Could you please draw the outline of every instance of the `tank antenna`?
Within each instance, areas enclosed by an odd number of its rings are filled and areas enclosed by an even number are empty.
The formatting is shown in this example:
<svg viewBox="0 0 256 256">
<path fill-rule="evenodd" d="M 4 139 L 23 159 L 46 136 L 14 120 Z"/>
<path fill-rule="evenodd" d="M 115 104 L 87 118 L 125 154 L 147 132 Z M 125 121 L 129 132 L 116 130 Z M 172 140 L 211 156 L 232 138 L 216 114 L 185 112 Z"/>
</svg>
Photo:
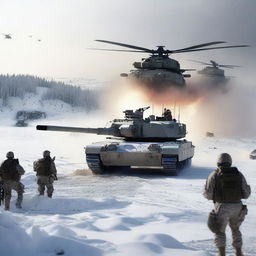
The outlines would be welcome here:
<svg viewBox="0 0 256 256">
<path fill-rule="evenodd" d="M 175 114 L 176 111 L 176 101 L 174 101 L 174 119 L 175 117 L 176 112 Z"/>
<path fill-rule="evenodd" d="M 180 121 L 180 104 L 179 106 L 178 119 L 179 123 Z"/>
</svg>

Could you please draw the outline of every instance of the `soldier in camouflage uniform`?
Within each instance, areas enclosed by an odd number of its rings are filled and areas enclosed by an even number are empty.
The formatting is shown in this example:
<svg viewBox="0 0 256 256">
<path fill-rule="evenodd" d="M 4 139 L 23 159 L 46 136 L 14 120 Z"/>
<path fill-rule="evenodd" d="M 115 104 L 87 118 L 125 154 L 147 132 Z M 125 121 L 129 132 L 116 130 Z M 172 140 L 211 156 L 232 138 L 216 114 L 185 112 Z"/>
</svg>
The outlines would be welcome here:
<svg viewBox="0 0 256 256">
<path fill-rule="evenodd" d="M 34 162 L 34 171 L 36 172 L 39 195 L 44 195 L 45 187 L 47 188 L 47 194 L 49 198 L 51 198 L 54 190 L 53 184 L 54 180 L 57 180 L 57 172 L 54 161 L 54 157 L 53 160 L 50 155 L 50 151 L 46 150 L 43 153 L 43 158 L 38 160 Z"/>
<path fill-rule="evenodd" d="M 172 114 L 170 109 L 168 109 L 164 108 L 163 116 L 166 121 L 172 121 Z"/>
<path fill-rule="evenodd" d="M 4 192 L 5 210 L 10 210 L 10 209 L 11 192 L 13 188 L 17 193 L 17 197 L 16 206 L 17 208 L 21 208 L 21 204 L 23 199 L 24 187 L 24 186 L 20 181 L 21 177 L 25 172 L 21 165 L 19 163 L 18 159 L 14 159 L 14 153 L 9 151 L 6 155 L 7 159 L 1 164 L 0 169 L 0 176 L 2 180 L 3 184 Z"/>
<path fill-rule="evenodd" d="M 242 173 L 235 167 L 231 167 L 232 163 L 232 159 L 230 155 L 226 153 L 222 153 L 218 158 L 217 164 L 218 168 L 210 174 L 206 182 L 204 192 L 204 196 L 209 200 L 213 200 L 214 204 L 214 209 L 213 213 L 215 214 L 214 229 L 210 229 L 215 233 L 215 244 L 217 247 L 219 252 L 218 256 L 225 256 L 226 237 L 225 230 L 228 223 L 232 232 L 233 243 L 232 244 L 236 252 L 236 256 L 243 256 L 241 248 L 242 248 L 242 235 L 239 229 L 240 226 L 244 220 L 247 210 L 246 206 L 242 206 L 241 199 L 246 199 L 250 196 L 251 190 Z M 210 218 L 209 216 L 208 225 L 210 228 L 209 223 Z"/>
</svg>

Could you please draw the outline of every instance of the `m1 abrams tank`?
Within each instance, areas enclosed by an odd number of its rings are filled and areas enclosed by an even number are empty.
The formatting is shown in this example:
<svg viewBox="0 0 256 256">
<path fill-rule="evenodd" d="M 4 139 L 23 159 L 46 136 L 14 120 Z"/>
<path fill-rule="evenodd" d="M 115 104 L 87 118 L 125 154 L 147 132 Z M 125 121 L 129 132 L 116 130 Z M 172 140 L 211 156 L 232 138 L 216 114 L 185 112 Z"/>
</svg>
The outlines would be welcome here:
<svg viewBox="0 0 256 256">
<path fill-rule="evenodd" d="M 94 174 L 101 174 L 110 169 L 115 168 L 139 168 L 148 169 L 153 168 L 160 169 L 165 175 L 176 175 L 180 169 L 190 164 L 194 153 L 194 147 L 191 142 L 183 139 L 186 135 L 186 125 L 179 122 L 172 118 L 171 110 L 165 109 L 161 117 L 152 115 L 144 119 L 143 114 L 148 107 L 144 108 L 140 108 L 135 111 L 129 110 L 124 111 L 125 119 L 115 119 L 111 122 L 109 127 L 101 128 L 88 128 L 70 127 L 56 126 L 38 125 L 36 129 L 42 130 L 88 133 L 92 133 L 100 135 L 109 135 L 113 136 L 108 141 L 98 142 L 92 144 L 85 147 L 86 160 L 89 167 Z"/>
</svg>

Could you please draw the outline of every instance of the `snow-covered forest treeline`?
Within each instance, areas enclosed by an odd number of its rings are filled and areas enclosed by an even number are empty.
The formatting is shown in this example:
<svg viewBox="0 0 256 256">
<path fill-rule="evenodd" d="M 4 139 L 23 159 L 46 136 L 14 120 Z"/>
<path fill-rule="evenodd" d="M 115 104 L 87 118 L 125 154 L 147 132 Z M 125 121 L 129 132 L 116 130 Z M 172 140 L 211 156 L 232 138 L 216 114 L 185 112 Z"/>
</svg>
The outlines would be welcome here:
<svg viewBox="0 0 256 256">
<path fill-rule="evenodd" d="M 14 97 L 23 98 L 26 93 L 36 93 L 38 87 L 43 87 L 48 88 L 42 96 L 42 100 L 52 100 L 57 99 L 69 104 L 73 107 L 81 107 L 87 110 L 93 109 L 97 107 L 97 93 L 95 90 L 85 89 L 81 89 L 80 87 L 67 84 L 61 82 L 49 81 L 43 78 L 27 75 L 0 75 L 0 99 L 2 99 L 2 104 L 3 106 L 7 105 L 9 97 Z"/>
</svg>

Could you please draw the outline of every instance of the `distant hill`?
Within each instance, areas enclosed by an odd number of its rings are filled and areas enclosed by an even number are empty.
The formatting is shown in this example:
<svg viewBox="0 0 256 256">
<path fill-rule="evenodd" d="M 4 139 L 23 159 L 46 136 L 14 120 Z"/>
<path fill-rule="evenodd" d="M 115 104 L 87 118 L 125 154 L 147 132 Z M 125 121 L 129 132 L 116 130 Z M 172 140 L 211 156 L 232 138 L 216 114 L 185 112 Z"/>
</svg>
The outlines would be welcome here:
<svg viewBox="0 0 256 256">
<path fill-rule="evenodd" d="M 97 91 L 88 89 L 82 89 L 78 86 L 69 85 L 62 82 L 50 81 L 46 80 L 46 79 L 28 75 L 0 75 L 0 107 L 8 106 L 8 103 L 11 97 L 16 97 L 22 99 L 29 93 L 36 94 L 40 91 L 43 92 L 40 96 L 40 101 L 55 100 L 59 100 L 71 105 L 73 107 L 80 107 L 85 109 L 88 111 L 97 108 Z M 37 89 L 44 87 L 46 90 L 39 90 Z"/>
</svg>

